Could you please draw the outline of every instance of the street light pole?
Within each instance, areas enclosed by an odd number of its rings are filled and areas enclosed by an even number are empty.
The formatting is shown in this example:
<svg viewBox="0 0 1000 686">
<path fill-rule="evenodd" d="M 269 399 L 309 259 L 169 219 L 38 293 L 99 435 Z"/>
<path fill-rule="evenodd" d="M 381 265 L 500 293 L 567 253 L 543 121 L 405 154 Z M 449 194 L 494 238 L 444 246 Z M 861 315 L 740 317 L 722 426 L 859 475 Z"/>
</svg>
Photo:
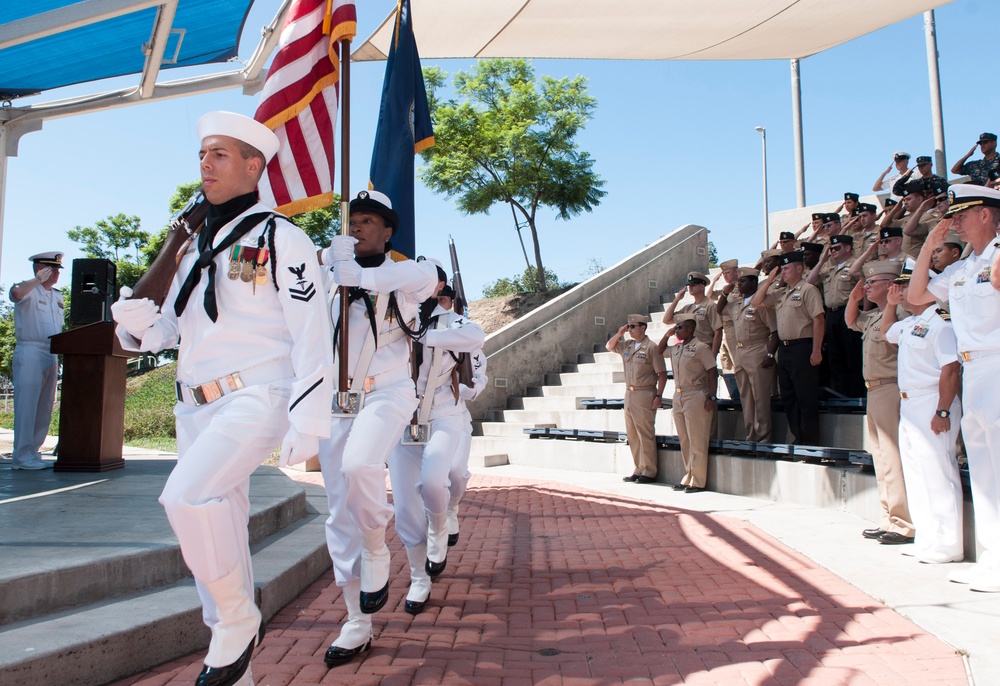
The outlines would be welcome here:
<svg viewBox="0 0 1000 686">
<path fill-rule="evenodd" d="M 763 126 L 758 126 L 754 129 L 761 134 L 762 144 L 763 185 L 763 201 L 764 223 L 764 249 L 766 250 L 769 245 L 769 224 L 768 201 L 767 157 L 766 142 L 766 130 Z"/>
</svg>

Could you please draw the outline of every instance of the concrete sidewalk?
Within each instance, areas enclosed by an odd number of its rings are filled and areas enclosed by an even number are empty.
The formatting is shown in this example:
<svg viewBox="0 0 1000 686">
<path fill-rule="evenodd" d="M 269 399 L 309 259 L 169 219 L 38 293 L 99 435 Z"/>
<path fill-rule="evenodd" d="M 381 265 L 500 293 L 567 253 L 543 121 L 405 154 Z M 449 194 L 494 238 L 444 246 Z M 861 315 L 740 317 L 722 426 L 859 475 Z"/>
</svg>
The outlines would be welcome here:
<svg viewBox="0 0 1000 686">
<path fill-rule="evenodd" d="M 423 614 L 413 618 L 401 610 L 409 578 L 400 544 L 392 533 L 393 567 L 390 604 L 376 616 L 373 650 L 351 663 L 327 671 L 321 658 L 343 621 L 344 605 L 329 573 L 274 618 L 252 664 L 258 686 L 322 684 L 473 684 L 486 686 L 620 684 L 968 684 L 967 667 L 978 684 L 996 683 L 1000 668 L 995 652 L 1000 600 L 945 581 L 949 566 L 922 566 L 893 548 L 862 539 L 858 532 L 871 524 L 847 514 L 711 493 L 679 494 L 663 486 L 610 482 L 607 474 L 500 467 L 475 474 L 463 505 L 461 536 Z M 201 666 L 200 652 L 117 684 L 149 686 L 192 684 Z M 318 483 L 319 474 L 298 474 L 294 477 Z"/>
</svg>

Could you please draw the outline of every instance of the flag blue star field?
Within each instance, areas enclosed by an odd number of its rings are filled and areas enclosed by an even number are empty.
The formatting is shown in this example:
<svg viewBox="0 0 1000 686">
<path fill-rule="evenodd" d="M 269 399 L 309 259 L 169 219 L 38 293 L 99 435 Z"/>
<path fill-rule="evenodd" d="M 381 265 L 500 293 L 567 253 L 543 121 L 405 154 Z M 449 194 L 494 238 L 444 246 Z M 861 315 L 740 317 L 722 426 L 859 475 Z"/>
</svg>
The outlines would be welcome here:
<svg viewBox="0 0 1000 686">
<path fill-rule="evenodd" d="M 392 238 L 393 248 L 409 258 L 415 257 L 414 176 L 415 154 L 434 145 L 434 141 L 424 82 L 414 35 L 409 0 L 400 0 L 397 7 L 396 20 L 385 73 L 378 124 L 370 170 L 370 188 L 384 193 L 390 198 L 394 210 L 398 213 L 400 225 Z"/>
</svg>

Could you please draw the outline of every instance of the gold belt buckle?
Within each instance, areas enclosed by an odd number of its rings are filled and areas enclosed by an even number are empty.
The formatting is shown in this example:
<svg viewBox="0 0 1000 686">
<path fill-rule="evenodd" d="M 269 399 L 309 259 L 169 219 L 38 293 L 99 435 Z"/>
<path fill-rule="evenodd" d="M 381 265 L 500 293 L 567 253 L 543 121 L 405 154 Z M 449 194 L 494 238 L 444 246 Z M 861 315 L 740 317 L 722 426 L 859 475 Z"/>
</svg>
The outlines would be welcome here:
<svg viewBox="0 0 1000 686">
<path fill-rule="evenodd" d="M 900 395 L 901 399 L 908 399 L 908 396 L 906 392 L 902 391 L 901 390 Z"/>
<path fill-rule="evenodd" d="M 972 353 L 968 351 L 964 351 L 959 353 L 963 361 L 967 362 L 971 360 L 972 358 Z"/>
<path fill-rule="evenodd" d="M 745 346 L 745 344 L 741 342 L 738 342 L 737 345 L 738 348 L 744 348 Z"/>
<path fill-rule="evenodd" d="M 372 392 L 375 386 L 375 377 L 370 376 L 365 378 L 364 385 L 364 392 L 368 393 Z"/>
<path fill-rule="evenodd" d="M 872 387 L 872 386 L 871 382 L 867 381 L 864 381 L 866 389 L 871 389 Z"/>
</svg>

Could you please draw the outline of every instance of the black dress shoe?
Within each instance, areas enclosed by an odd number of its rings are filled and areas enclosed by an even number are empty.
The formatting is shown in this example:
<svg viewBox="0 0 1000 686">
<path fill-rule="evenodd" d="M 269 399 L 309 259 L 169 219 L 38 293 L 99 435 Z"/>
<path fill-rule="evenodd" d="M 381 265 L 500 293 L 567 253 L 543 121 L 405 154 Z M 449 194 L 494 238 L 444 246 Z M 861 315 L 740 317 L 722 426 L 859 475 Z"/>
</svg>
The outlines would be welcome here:
<svg viewBox="0 0 1000 686">
<path fill-rule="evenodd" d="M 627 482 L 635 482 L 639 475 L 633 474 L 623 477 L 622 481 Z"/>
<path fill-rule="evenodd" d="M 432 578 L 439 576 L 446 569 L 446 559 L 440 562 L 433 562 L 428 558 L 425 563 L 425 572 Z"/>
<path fill-rule="evenodd" d="M 427 601 L 416 601 L 406 600 L 404 604 L 404 611 L 407 613 L 415 616 L 423 612 Z"/>
<path fill-rule="evenodd" d="M 459 533 L 458 533 L 448 535 L 447 544 L 450 548 L 456 545 L 459 539 Z"/>
<path fill-rule="evenodd" d="M 678 484 L 672 485 L 672 490 L 677 491 L 684 491 L 687 487 L 683 484 Z"/>
<path fill-rule="evenodd" d="M 387 582 L 385 586 L 380 590 L 375 592 L 360 592 L 360 608 L 362 613 L 367 614 L 372 614 L 380 610 L 386 603 L 388 599 L 389 583 Z"/>
<path fill-rule="evenodd" d="M 697 487 L 689 486 L 685 488 L 685 493 L 696 493 L 701 492 L 705 490 L 704 487 Z"/>
<path fill-rule="evenodd" d="M 352 649 L 348 649 L 332 646 L 327 650 L 323 660 L 328 667 L 332 667 L 347 663 L 356 656 L 369 650 L 371 646 L 371 640 L 361 646 Z"/>
<path fill-rule="evenodd" d="M 862 531 L 862 536 L 869 539 L 877 539 L 883 534 L 887 532 L 883 529 L 879 528 L 875 528 L 871 529 L 866 529 Z"/>
<path fill-rule="evenodd" d="M 644 484 L 655 483 L 656 479 L 654 477 L 643 475 L 638 475 L 632 480 L 636 483 L 640 484 Z"/>
<path fill-rule="evenodd" d="M 252 655 L 256 642 L 256 636 L 250 643 L 245 651 L 235 662 L 223 667 L 214 667 L 204 666 L 196 681 L 196 686 L 231 686 L 240 680 L 246 672 L 250 664 Z"/>
<path fill-rule="evenodd" d="M 886 532 L 881 535 L 878 538 L 879 543 L 893 545 L 910 544 L 914 542 L 914 536 L 908 536 L 895 532 Z"/>
</svg>

